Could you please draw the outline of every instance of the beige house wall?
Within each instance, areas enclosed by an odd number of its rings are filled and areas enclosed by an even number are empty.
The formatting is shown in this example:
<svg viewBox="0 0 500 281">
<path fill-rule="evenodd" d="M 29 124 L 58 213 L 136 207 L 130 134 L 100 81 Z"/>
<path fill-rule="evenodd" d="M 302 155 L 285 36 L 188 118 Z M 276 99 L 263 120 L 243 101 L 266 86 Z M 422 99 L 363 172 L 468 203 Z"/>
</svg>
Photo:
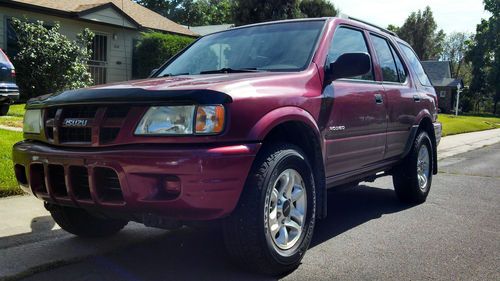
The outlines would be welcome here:
<svg viewBox="0 0 500 281">
<path fill-rule="evenodd" d="M 50 25 L 55 22 L 59 22 L 61 26 L 60 32 L 72 40 L 76 39 L 77 34 L 81 32 L 84 28 L 88 28 L 97 34 L 105 35 L 107 38 L 107 63 L 106 67 L 107 79 L 107 83 L 113 82 L 117 82 L 131 79 L 132 69 L 132 60 L 133 40 L 140 38 L 140 31 L 117 26 L 115 26 L 99 23 L 95 23 L 82 20 L 77 20 L 61 17 L 31 12 L 30 11 L 0 7 L 0 48 L 7 49 L 6 28 L 7 20 L 13 17 L 21 19 L 25 17 L 29 20 L 41 20 Z M 95 13 L 88 14 L 86 18 L 102 21 L 106 20 L 121 23 L 125 22 L 125 26 L 131 26 L 132 23 L 124 19 L 118 19 L 117 16 L 122 16 L 113 10 L 110 11 L 106 9 Z"/>
</svg>

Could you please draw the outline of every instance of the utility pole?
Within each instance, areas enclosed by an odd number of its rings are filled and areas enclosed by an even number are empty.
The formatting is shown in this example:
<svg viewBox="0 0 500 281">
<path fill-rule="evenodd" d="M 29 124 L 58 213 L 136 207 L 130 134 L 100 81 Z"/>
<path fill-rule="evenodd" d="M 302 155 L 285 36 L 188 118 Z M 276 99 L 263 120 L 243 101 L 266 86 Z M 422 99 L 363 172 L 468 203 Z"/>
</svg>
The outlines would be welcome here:
<svg viewBox="0 0 500 281">
<path fill-rule="evenodd" d="M 461 86 L 460 82 L 457 86 L 457 95 L 456 100 L 455 115 L 458 116 L 458 112 L 459 104 L 460 94 L 462 89 Z"/>
</svg>

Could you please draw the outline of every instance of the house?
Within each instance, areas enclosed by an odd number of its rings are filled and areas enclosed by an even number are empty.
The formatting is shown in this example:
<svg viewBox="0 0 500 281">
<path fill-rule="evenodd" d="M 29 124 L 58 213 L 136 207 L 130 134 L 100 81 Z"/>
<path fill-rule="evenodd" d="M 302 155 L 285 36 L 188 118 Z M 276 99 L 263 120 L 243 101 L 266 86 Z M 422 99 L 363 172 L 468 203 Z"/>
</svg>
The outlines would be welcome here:
<svg viewBox="0 0 500 281">
<path fill-rule="evenodd" d="M 5 49 L 10 56 L 16 53 L 16 37 L 11 25 L 11 18 L 16 18 L 32 20 L 42 20 L 48 26 L 53 25 L 55 21 L 60 23 L 61 27 L 60 32 L 71 39 L 76 39 L 76 35 L 87 27 L 95 33 L 92 45 L 93 55 L 88 65 L 95 84 L 100 84 L 131 79 L 134 67 L 133 58 L 133 50 L 136 42 L 141 36 L 141 32 L 151 30 L 168 33 L 196 37 L 196 33 L 130 0 L 14 0 L 8 1 L 0 0 L 0 48 Z"/>
<path fill-rule="evenodd" d="M 453 78 L 451 75 L 451 65 L 449 61 L 421 61 L 422 65 L 433 85 L 438 96 L 438 105 L 441 113 L 449 113 L 455 111 L 456 99 L 458 89 L 462 89 L 464 86 L 462 78 Z"/>
<path fill-rule="evenodd" d="M 236 26 L 233 24 L 221 24 L 219 25 L 215 25 L 195 26 L 186 27 L 188 28 L 192 31 L 202 36 L 209 34 L 226 30 L 227 30 Z"/>
</svg>

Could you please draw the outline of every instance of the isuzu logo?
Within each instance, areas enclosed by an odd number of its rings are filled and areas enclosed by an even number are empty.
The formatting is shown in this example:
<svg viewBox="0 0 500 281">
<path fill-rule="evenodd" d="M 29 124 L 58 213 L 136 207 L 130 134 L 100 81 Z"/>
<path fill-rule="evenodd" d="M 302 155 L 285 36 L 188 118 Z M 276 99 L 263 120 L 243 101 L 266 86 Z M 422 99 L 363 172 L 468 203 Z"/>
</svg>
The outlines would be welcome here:
<svg viewBox="0 0 500 281">
<path fill-rule="evenodd" d="M 77 127 L 82 127 L 87 126 L 88 120 L 86 119 L 65 119 L 63 123 L 64 126 Z"/>
</svg>

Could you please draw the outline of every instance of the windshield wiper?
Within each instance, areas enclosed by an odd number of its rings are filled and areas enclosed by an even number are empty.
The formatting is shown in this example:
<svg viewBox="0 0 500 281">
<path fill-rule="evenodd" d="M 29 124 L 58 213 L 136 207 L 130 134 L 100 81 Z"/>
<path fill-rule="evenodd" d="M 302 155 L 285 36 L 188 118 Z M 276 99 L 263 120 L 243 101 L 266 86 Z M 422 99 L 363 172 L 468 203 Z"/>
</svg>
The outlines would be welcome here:
<svg viewBox="0 0 500 281">
<path fill-rule="evenodd" d="M 260 72 L 265 70 L 260 70 L 256 68 L 241 68 L 237 69 L 229 68 L 220 68 L 222 69 L 213 70 L 201 71 L 200 74 L 206 74 L 225 73 L 237 73 L 256 72 Z"/>
<path fill-rule="evenodd" d="M 165 74 L 164 74 L 158 77 L 169 77 L 176 76 L 185 75 L 189 75 L 189 73 L 180 73 L 176 74 L 169 73 Z"/>
</svg>

